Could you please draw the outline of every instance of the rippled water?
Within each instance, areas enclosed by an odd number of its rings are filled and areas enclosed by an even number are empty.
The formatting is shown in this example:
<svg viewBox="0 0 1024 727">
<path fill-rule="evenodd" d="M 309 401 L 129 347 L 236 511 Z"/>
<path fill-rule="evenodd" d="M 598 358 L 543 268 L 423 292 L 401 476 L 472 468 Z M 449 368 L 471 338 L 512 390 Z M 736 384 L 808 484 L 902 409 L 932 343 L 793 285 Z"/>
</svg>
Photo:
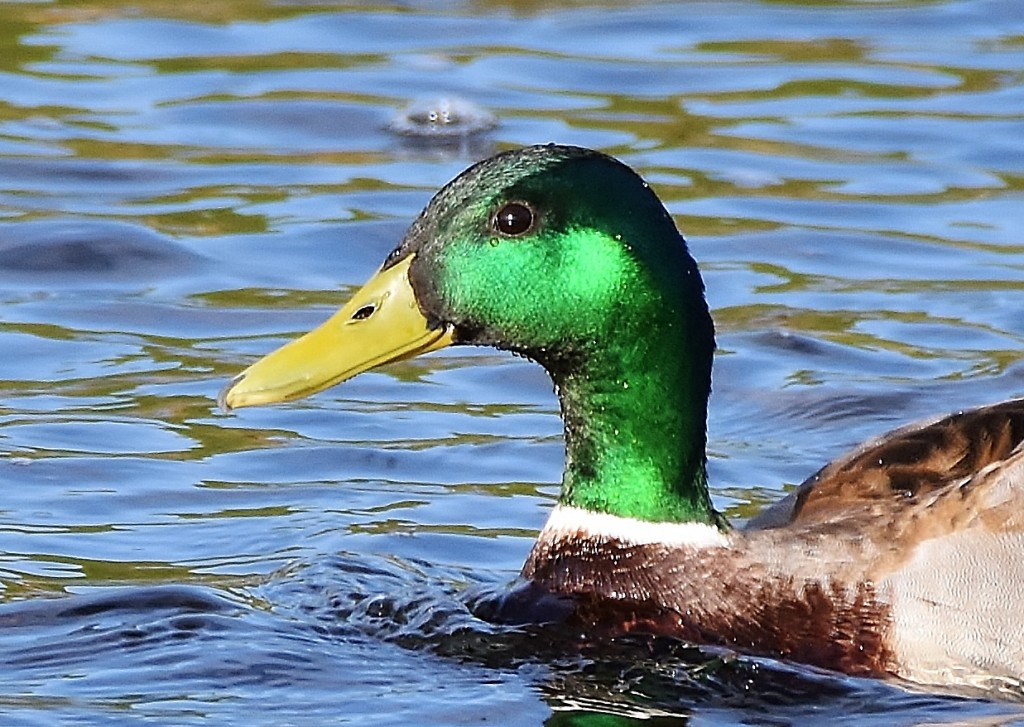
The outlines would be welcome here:
<svg viewBox="0 0 1024 727">
<path fill-rule="evenodd" d="M 852 3 L 748 2 L 260 3 L 22 3 L 0 4 L 0 686 L 3 724 L 117 723 L 628 725 L 1003 723 L 1022 719 L 1014 704 L 933 695 L 660 641 L 597 643 L 555 628 L 493 624 L 493 608 L 515 575 L 555 496 L 562 455 L 556 401 L 540 370 L 496 352 L 459 349 L 389 367 L 304 402 L 225 415 L 214 408 L 217 390 L 247 362 L 324 318 L 383 258 L 434 190 L 473 160 L 497 149 L 543 141 L 583 144 L 618 155 L 641 171 L 665 198 L 703 268 L 720 336 L 709 434 L 715 499 L 732 517 L 745 518 L 843 449 L 908 419 L 1023 394 L 1024 18 L 1018 0 Z M 466 139 L 396 134 L 396 115 L 414 103 L 456 98 L 495 115 L 499 126 Z"/>
</svg>

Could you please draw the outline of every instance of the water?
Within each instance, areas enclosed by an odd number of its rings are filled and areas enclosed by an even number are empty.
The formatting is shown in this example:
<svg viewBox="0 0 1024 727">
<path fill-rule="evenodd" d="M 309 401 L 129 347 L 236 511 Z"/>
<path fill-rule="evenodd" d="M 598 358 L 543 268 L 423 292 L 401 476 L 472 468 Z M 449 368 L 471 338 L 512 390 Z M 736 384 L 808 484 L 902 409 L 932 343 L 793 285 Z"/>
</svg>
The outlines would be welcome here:
<svg viewBox="0 0 1024 727">
<path fill-rule="evenodd" d="M 552 140 L 602 148 L 640 169 L 666 200 L 703 268 L 720 336 L 709 434 L 715 501 L 733 518 L 747 517 L 843 449 L 909 419 L 1024 394 L 1024 243 L 1024 17 L 1016 0 L 813 4 L 794 2 L 302 4 L 238 1 L 219 3 L 11 3 L 0 6 L 0 346 L 0 717 L 4 724 L 500 724 L 504 725 L 995 724 L 1024 720 L 1014 703 L 925 693 L 667 642 L 592 640 L 549 627 L 497 624 L 487 618 L 512 582 L 556 494 L 562 455 L 556 401 L 540 370 L 496 352 L 457 349 L 389 367 L 303 402 L 227 415 L 215 409 L 216 391 L 248 362 L 323 319 L 381 260 L 434 191 L 474 159 L 510 146 Z M 500 124 L 469 137 L 394 133 L 401 110 L 448 97 L 476 106 Z"/>
</svg>

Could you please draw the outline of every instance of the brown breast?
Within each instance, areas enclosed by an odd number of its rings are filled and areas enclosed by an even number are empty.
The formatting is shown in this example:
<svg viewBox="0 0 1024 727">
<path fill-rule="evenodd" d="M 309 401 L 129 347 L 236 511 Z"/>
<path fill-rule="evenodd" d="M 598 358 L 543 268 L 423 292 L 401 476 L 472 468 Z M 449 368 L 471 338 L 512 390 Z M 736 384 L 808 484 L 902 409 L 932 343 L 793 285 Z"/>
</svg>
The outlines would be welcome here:
<svg viewBox="0 0 1024 727">
<path fill-rule="evenodd" d="M 740 651 L 810 664 L 851 674 L 877 676 L 894 673 L 895 665 L 883 641 L 888 607 L 877 598 L 870 584 L 849 585 L 829 580 L 806 579 L 754 561 L 735 548 L 692 549 L 651 545 L 625 545 L 620 542 L 564 539 L 552 542 L 541 536 L 523 569 L 523 576 L 551 592 L 574 595 L 577 605 L 575 619 L 582 628 L 615 632 L 636 631 L 677 637 L 694 643 L 726 646 Z"/>
</svg>

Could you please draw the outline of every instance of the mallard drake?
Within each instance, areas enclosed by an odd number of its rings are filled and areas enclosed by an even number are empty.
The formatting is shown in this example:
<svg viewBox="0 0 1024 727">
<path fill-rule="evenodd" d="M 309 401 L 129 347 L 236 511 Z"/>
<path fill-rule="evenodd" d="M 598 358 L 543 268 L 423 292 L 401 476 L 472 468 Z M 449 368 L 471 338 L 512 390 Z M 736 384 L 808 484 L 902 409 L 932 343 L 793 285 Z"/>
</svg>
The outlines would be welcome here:
<svg viewBox="0 0 1024 727">
<path fill-rule="evenodd" d="M 1020 689 L 1024 665 L 1024 400 L 1009 401 L 893 431 L 822 468 L 788 496 L 742 528 L 733 527 L 711 504 L 706 475 L 706 420 L 715 336 L 698 267 L 660 199 L 631 168 L 604 154 L 574 146 L 539 145 L 499 154 L 472 166 L 437 193 L 375 276 L 329 321 L 244 370 L 221 394 L 225 409 L 302 398 L 379 365 L 456 344 L 493 346 L 526 356 L 545 368 L 556 386 L 565 428 L 565 465 L 560 495 L 521 572 L 538 589 L 572 599 L 582 622 L 665 635 L 859 675 L 894 676 L 923 684 Z"/>
</svg>

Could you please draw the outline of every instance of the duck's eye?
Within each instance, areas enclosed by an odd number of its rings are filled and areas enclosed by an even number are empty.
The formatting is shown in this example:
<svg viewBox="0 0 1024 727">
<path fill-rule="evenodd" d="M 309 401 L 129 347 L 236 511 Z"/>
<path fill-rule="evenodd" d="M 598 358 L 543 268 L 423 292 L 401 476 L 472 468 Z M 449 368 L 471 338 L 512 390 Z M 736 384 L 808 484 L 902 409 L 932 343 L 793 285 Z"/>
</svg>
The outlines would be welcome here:
<svg viewBox="0 0 1024 727">
<path fill-rule="evenodd" d="M 494 217 L 494 227 L 499 233 L 510 236 L 519 236 L 531 230 L 534 225 L 535 215 L 532 209 L 526 204 L 522 202 L 511 202 L 502 207 Z"/>
</svg>

